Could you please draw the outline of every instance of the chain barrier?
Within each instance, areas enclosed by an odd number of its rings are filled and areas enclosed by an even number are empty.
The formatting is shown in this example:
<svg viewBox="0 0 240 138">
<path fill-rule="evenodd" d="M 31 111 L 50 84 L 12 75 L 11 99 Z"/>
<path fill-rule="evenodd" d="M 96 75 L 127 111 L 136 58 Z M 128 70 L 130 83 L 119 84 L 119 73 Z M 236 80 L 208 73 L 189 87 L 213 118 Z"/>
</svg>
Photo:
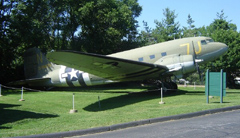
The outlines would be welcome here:
<svg viewBox="0 0 240 138">
<path fill-rule="evenodd" d="M 8 89 L 17 90 L 21 90 L 22 88 L 11 87 L 0 84 L 0 89 L 2 87 Z M 32 89 L 30 88 L 23 87 L 24 90 L 33 91 L 39 92 L 43 90 Z M 163 88 L 164 91 L 168 91 L 177 90 L 179 89 L 169 89 L 165 87 L 166 88 Z M 157 88 L 159 89 L 150 90 L 153 91 L 161 91 L 161 88 Z"/>
<path fill-rule="evenodd" d="M 21 88 L 11 87 L 0 84 L 1 87 L 8 89 L 17 90 L 21 90 L 23 88 L 25 90 L 31 91 L 35 91 L 40 92 L 41 90 L 34 89 L 23 87 Z"/>
</svg>

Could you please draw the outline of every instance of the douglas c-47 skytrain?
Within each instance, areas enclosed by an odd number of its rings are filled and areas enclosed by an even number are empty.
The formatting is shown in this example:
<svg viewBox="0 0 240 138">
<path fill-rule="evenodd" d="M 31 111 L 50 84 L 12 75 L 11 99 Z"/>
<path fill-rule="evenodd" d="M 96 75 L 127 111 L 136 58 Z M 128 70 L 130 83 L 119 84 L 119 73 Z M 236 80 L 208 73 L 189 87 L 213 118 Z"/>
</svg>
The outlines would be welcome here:
<svg viewBox="0 0 240 138">
<path fill-rule="evenodd" d="M 175 76 L 180 79 L 184 74 L 188 74 L 194 72 L 200 68 L 197 66 L 214 60 L 224 54 L 228 48 L 226 44 L 218 42 L 214 42 L 210 37 L 191 37 L 189 38 L 184 38 L 151 45 L 134 49 L 107 55 L 103 55 L 70 51 L 59 51 L 48 53 L 46 57 L 36 48 L 32 48 L 26 51 L 24 58 L 25 75 L 26 79 L 24 82 L 30 86 L 41 87 L 64 87 L 87 86 L 99 85 L 117 82 L 121 82 L 150 80 L 159 80 L 165 83 L 169 88 L 176 88 L 176 84 L 170 81 L 166 82 L 165 80 L 171 76 Z"/>
</svg>

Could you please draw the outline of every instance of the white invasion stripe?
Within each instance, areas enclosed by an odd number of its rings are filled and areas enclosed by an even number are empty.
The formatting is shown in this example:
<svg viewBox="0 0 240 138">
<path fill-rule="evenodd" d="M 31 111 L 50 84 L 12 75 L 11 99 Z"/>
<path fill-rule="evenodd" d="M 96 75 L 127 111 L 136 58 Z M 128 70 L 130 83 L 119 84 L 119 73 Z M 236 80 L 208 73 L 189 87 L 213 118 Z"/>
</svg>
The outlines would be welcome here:
<svg viewBox="0 0 240 138">
<path fill-rule="evenodd" d="M 80 86 L 81 86 L 78 81 L 78 80 L 74 81 L 71 81 L 72 83 L 75 87 Z"/>
<path fill-rule="evenodd" d="M 84 73 L 82 74 L 83 78 L 83 79 L 87 86 L 88 86 L 92 85 L 91 81 L 89 77 L 89 74 L 88 73 Z"/>
<path fill-rule="evenodd" d="M 63 74 L 65 73 L 66 66 L 61 66 L 60 70 L 59 71 L 59 79 L 61 83 L 62 84 L 66 84 L 66 80 L 65 77 L 67 77 L 67 74 Z"/>
</svg>

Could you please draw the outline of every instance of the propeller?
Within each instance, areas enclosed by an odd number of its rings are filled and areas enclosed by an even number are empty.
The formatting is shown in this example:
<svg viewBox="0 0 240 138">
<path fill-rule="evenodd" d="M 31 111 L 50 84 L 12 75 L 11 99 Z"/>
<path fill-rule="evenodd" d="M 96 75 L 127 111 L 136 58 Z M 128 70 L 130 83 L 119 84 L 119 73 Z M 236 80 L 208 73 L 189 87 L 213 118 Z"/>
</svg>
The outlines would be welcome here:
<svg viewBox="0 0 240 138">
<path fill-rule="evenodd" d="M 197 55 L 195 49 L 194 43 L 192 40 L 193 52 L 194 56 L 193 54 L 194 59 L 194 63 L 196 67 L 197 71 L 199 75 L 199 78 L 202 84 L 202 79 L 201 72 L 199 68 L 198 62 L 202 61 L 197 59 Z"/>
</svg>

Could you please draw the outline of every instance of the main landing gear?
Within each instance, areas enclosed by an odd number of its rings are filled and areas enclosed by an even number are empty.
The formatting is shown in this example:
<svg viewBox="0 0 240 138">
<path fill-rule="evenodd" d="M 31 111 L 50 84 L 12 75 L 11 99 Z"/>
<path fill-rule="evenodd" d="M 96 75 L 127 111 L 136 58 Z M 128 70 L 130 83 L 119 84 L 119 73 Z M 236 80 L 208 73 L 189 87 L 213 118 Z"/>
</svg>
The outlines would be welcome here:
<svg viewBox="0 0 240 138">
<path fill-rule="evenodd" d="M 157 80 L 156 83 L 157 81 L 157 85 L 160 90 L 162 87 L 163 91 L 164 92 L 166 93 L 167 92 L 176 92 L 178 88 L 177 84 L 175 82 L 169 81 L 163 81 Z"/>
</svg>

